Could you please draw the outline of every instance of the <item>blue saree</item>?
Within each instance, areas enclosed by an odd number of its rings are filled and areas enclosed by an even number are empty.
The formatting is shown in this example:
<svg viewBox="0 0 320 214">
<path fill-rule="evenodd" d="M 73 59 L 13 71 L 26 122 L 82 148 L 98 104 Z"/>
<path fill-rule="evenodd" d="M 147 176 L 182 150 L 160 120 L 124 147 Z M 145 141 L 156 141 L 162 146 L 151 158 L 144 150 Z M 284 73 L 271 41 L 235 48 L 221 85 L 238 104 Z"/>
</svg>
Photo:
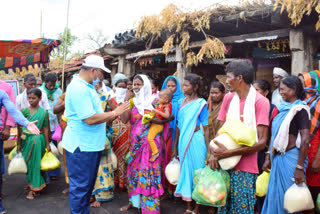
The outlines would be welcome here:
<svg viewBox="0 0 320 214">
<path fill-rule="evenodd" d="M 206 105 L 206 101 L 203 99 L 198 99 L 191 102 L 180 108 L 178 115 L 178 126 L 180 133 L 178 144 L 178 151 L 180 162 L 181 169 L 180 170 L 180 175 L 176 189 L 174 196 L 178 197 L 182 197 L 183 200 L 188 201 L 192 201 L 192 192 L 194 171 L 205 166 L 205 161 L 207 152 L 207 148 L 205 143 L 205 139 L 203 133 L 201 129 L 195 132 L 194 131 L 196 127 L 201 123 L 203 127 L 208 125 L 208 111 Z"/>
<path fill-rule="evenodd" d="M 294 174 L 296 166 L 299 156 L 299 149 L 296 147 L 287 151 L 283 154 L 277 154 L 272 158 L 272 162 L 267 192 L 261 214 L 269 214 L 273 213 L 282 214 L 287 214 L 283 207 L 284 197 L 285 192 L 293 185 L 294 181 Z M 295 102 L 291 104 L 286 102 L 282 102 L 279 106 L 279 112 L 272 122 L 270 154 L 272 151 L 274 140 L 277 135 L 282 122 L 290 110 L 294 105 L 306 104 L 300 100 L 296 100 Z M 306 169 L 308 160 L 307 157 L 304 164 L 304 168 Z"/>
</svg>

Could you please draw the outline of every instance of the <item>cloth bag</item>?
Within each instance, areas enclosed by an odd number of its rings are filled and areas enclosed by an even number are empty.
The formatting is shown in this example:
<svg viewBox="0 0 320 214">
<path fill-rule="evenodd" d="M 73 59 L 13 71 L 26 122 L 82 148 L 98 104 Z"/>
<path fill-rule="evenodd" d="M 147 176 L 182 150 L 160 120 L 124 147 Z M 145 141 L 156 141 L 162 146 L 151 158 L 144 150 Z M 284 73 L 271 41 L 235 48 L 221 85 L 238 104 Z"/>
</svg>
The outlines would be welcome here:
<svg viewBox="0 0 320 214">
<path fill-rule="evenodd" d="M 51 143 L 50 141 L 50 146 L 51 152 L 57 156 L 59 156 L 59 153 L 57 148 L 52 141 Z"/>
<path fill-rule="evenodd" d="M 170 184 L 175 185 L 177 185 L 179 179 L 180 173 L 180 163 L 178 159 L 174 158 L 168 163 L 168 164 L 165 169 L 165 175 Z"/>
<path fill-rule="evenodd" d="M 306 184 L 304 183 L 298 185 L 294 183 L 285 193 L 284 198 L 284 209 L 288 211 L 290 213 L 300 212 L 306 210 L 310 210 L 314 208 L 314 205 L 312 197 L 310 192 Z"/>
<path fill-rule="evenodd" d="M 234 141 L 228 134 L 224 133 L 218 136 L 213 140 L 210 142 L 210 146 L 216 149 L 219 147 L 213 142 L 216 141 L 224 145 L 228 150 L 240 148 L 241 146 Z M 228 158 L 221 159 L 218 161 L 220 166 L 223 170 L 228 170 L 233 168 L 237 165 L 241 158 L 241 155 L 237 155 L 237 156 L 228 157 Z"/>
<path fill-rule="evenodd" d="M 268 184 L 269 180 L 269 177 L 270 173 L 264 171 L 262 174 L 257 177 L 256 184 L 256 195 L 260 197 L 264 197 L 266 195 L 267 191 Z"/>
<path fill-rule="evenodd" d="M 26 174 L 27 172 L 27 166 L 25 161 L 21 153 L 18 153 L 11 161 L 8 167 L 8 173 L 9 175 L 14 174 L 23 173 L 21 174 Z"/>
<path fill-rule="evenodd" d="M 44 155 L 41 160 L 40 167 L 41 171 L 52 171 L 57 169 L 60 168 L 61 164 L 57 157 L 51 152 L 46 151 Z"/>
</svg>

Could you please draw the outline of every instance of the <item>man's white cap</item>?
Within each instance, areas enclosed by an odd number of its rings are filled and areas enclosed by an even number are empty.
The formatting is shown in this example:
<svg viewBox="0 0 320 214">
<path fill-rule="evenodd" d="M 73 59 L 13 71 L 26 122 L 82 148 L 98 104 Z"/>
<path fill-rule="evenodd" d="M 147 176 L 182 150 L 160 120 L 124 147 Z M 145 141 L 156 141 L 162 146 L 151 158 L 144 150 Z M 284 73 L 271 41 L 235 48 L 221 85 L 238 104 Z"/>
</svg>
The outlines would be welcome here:
<svg viewBox="0 0 320 214">
<path fill-rule="evenodd" d="M 273 72 L 273 74 L 278 75 L 284 78 L 287 78 L 285 77 L 289 76 L 287 72 L 281 68 L 277 67 L 274 67 Z"/>
<path fill-rule="evenodd" d="M 83 62 L 82 65 L 87 67 L 96 68 L 102 69 L 104 71 L 108 73 L 112 73 L 111 72 L 108 68 L 105 67 L 103 58 L 101 56 L 95 55 L 90 55 L 86 57 Z"/>
</svg>

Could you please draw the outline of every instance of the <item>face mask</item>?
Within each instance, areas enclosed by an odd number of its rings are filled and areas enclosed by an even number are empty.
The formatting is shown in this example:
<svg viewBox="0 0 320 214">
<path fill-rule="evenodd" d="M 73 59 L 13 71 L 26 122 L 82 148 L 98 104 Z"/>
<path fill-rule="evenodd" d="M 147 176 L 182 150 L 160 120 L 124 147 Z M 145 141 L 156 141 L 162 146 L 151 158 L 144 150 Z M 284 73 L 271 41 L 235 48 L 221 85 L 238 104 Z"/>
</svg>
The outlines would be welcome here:
<svg viewBox="0 0 320 214">
<path fill-rule="evenodd" d="M 126 95 L 127 89 L 123 88 L 121 88 L 115 87 L 116 95 L 116 99 L 117 103 L 123 103 Z"/>
<path fill-rule="evenodd" d="M 98 84 L 100 81 L 99 77 L 96 78 L 98 79 L 93 80 L 92 83 L 94 85 Z"/>
</svg>

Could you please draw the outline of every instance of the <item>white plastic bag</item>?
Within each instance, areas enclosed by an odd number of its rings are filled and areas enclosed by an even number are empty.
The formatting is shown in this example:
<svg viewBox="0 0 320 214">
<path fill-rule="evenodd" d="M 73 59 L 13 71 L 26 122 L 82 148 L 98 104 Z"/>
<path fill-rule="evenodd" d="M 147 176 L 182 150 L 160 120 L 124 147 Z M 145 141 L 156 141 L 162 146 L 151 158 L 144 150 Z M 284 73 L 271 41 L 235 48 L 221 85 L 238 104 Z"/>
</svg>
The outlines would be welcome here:
<svg viewBox="0 0 320 214">
<path fill-rule="evenodd" d="M 111 152 L 111 159 L 114 170 L 117 170 L 117 158 L 112 149 Z"/>
<path fill-rule="evenodd" d="M 62 143 L 61 140 L 58 144 L 58 150 L 61 155 L 63 155 L 63 150 Z"/>
<path fill-rule="evenodd" d="M 173 158 L 173 160 L 169 162 L 165 169 L 165 175 L 170 184 L 175 185 L 177 185 L 179 179 L 180 173 L 180 161 L 175 158 Z"/>
<path fill-rule="evenodd" d="M 14 174 L 23 173 L 21 174 L 26 174 L 27 172 L 27 166 L 25 161 L 20 151 L 11 161 L 8 167 L 8 173 L 9 175 Z"/>
<path fill-rule="evenodd" d="M 59 154 L 58 149 L 57 148 L 52 141 L 51 143 L 50 141 L 50 146 L 51 152 L 57 156 L 58 158 Z"/>
<path fill-rule="evenodd" d="M 304 183 L 297 185 L 295 183 L 285 192 L 284 199 L 284 209 L 288 211 L 290 213 L 298 212 L 306 210 L 310 210 L 314 208 L 314 205 L 312 197 L 310 192 L 308 188 L 305 183 Z"/>
<path fill-rule="evenodd" d="M 234 141 L 228 134 L 224 133 L 215 138 L 214 140 L 224 145 L 228 150 L 240 148 L 241 146 Z M 222 159 L 218 161 L 220 166 L 223 170 L 228 170 L 233 168 L 237 165 L 241 158 L 241 155 L 236 155 L 238 156 L 234 156 L 227 158 Z M 219 147 L 214 143 L 213 139 L 210 143 L 210 146 L 216 149 Z"/>
</svg>

